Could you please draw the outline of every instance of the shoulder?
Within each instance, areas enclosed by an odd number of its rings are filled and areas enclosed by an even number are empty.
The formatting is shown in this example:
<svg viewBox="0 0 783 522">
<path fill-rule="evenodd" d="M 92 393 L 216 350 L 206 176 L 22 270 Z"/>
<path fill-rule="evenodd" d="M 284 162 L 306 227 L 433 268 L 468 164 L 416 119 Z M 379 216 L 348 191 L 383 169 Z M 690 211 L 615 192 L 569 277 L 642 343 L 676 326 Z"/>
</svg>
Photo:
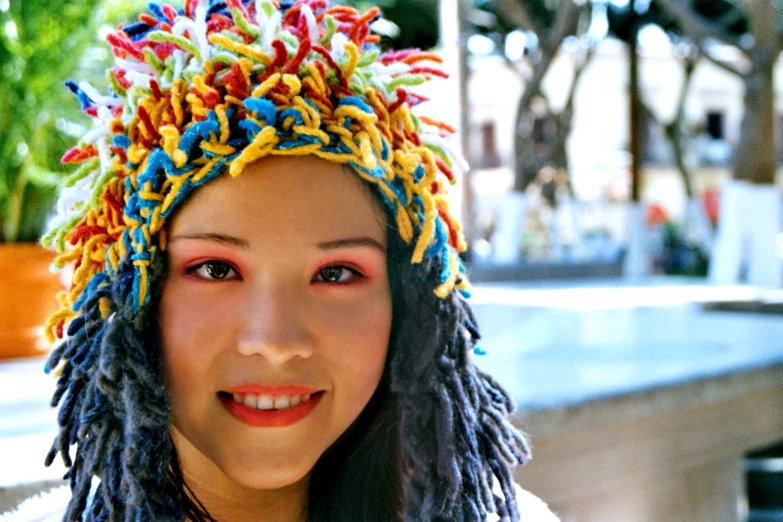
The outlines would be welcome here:
<svg viewBox="0 0 783 522">
<path fill-rule="evenodd" d="M 539 498 L 515 484 L 516 492 L 516 498 L 519 512 L 523 519 L 532 522 L 559 522 L 559 520 L 552 512 L 546 504 Z"/>
<path fill-rule="evenodd" d="M 559 518 L 553 514 L 545 502 L 531 493 L 514 484 L 516 493 L 516 503 L 522 520 L 526 522 L 560 522 Z M 499 522 L 499 517 L 493 514 L 486 522 Z M 502 495 L 500 491 L 499 485 L 496 480 L 493 488 L 495 492 Z"/>
<path fill-rule="evenodd" d="M 63 519 L 69 501 L 71 497 L 71 492 L 69 486 L 63 486 L 25 500 L 13 511 L 6 513 L 0 515 L 0 522 L 59 522 Z"/>
</svg>

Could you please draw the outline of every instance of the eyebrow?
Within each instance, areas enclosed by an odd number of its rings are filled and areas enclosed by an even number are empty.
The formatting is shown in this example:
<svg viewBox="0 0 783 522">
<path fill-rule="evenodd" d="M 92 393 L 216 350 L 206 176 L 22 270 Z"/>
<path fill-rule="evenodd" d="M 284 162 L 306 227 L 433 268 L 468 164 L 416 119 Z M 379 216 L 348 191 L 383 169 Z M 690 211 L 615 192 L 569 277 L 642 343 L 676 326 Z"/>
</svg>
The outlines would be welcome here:
<svg viewBox="0 0 783 522">
<path fill-rule="evenodd" d="M 246 250 L 250 248 L 250 244 L 244 239 L 228 235 L 216 233 L 194 233 L 192 234 L 183 234 L 175 236 L 169 239 L 169 242 L 172 243 L 178 240 L 188 239 L 191 240 L 205 240 L 238 247 Z"/>
<path fill-rule="evenodd" d="M 387 248 L 375 239 L 369 236 L 362 236 L 358 237 L 346 238 L 329 241 L 321 242 L 316 245 L 318 249 L 329 251 L 342 248 L 359 247 L 370 247 L 385 253 Z M 191 240 L 205 240 L 238 247 L 245 250 L 250 248 L 249 242 L 243 239 L 234 236 L 217 233 L 195 233 L 191 234 L 182 234 L 170 238 L 169 242 L 172 243 L 178 240 L 188 239 Z"/>
<path fill-rule="evenodd" d="M 333 250 L 341 248 L 352 247 L 368 246 L 385 253 L 387 248 L 375 239 L 369 236 L 362 236 L 360 237 L 347 238 L 324 242 L 319 243 L 315 246 L 322 250 Z"/>
</svg>

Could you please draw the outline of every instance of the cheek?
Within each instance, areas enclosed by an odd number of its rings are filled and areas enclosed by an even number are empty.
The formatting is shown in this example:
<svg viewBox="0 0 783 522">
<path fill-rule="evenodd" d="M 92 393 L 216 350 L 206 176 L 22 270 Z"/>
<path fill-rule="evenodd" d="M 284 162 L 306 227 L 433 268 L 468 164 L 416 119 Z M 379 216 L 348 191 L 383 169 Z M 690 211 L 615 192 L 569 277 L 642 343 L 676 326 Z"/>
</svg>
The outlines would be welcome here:
<svg viewBox="0 0 783 522">
<path fill-rule="evenodd" d="M 382 375 L 388 351 L 391 323 L 391 305 L 388 297 L 382 297 L 374 302 L 346 310 L 333 309 L 324 314 L 333 341 L 328 344 L 328 350 L 324 355 L 334 370 L 333 375 L 335 390 L 352 410 L 361 410 L 375 391 Z"/>
<path fill-rule="evenodd" d="M 165 283 L 159 309 L 160 341 L 165 367 L 166 379 L 175 413 L 179 406 L 185 404 L 192 408 L 198 404 L 197 397 L 205 392 L 213 362 L 218 355 L 214 347 L 220 346 L 219 338 L 222 333 L 227 331 L 231 311 L 213 300 L 208 303 L 192 297 L 181 285 Z"/>
</svg>

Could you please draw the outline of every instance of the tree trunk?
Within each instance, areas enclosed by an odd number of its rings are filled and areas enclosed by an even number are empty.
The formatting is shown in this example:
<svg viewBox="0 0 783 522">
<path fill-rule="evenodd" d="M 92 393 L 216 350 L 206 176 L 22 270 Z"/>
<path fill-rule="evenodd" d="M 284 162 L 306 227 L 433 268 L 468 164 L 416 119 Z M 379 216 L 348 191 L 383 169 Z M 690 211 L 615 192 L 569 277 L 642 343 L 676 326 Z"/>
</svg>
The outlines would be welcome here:
<svg viewBox="0 0 783 522">
<path fill-rule="evenodd" d="M 629 66 L 629 150 L 631 157 L 631 201 L 639 204 L 641 193 L 641 176 L 643 147 L 642 149 L 643 115 L 641 101 L 639 70 L 638 42 L 639 24 L 635 8 L 636 0 L 631 0 L 629 8 L 632 18 L 632 27 L 629 39 Z"/>
<path fill-rule="evenodd" d="M 739 144 L 736 151 L 735 178 L 757 184 L 773 184 L 775 179 L 777 160 L 774 131 L 774 95 L 773 62 L 765 65 L 755 64 L 752 72 L 745 76 L 745 111 L 742 119 Z"/>
<path fill-rule="evenodd" d="M 564 39 L 569 36 L 577 35 L 580 31 L 582 16 L 590 14 L 590 3 L 579 4 L 573 0 L 564 0 L 559 8 L 552 29 L 545 34 L 543 29 L 539 28 L 539 35 L 541 59 L 534 67 L 532 76 L 526 85 L 517 109 L 514 142 L 515 168 L 515 177 L 514 190 L 521 192 L 533 181 L 541 168 L 548 163 L 553 151 L 560 155 L 561 147 L 556 143 L 549 144 L 548 150 L 543 154 L 536 153 L 533 133 L 534 129 L 535 117 L 531 106 L 538 97 L 546 100 L 543 90 L 543 81 L 556 57 Z M 517 17 L 527 9 L 524 4 L 516 4 Z M 510 10 L 504 13 L 507 18 L 514 19 Z M 559 128 L 556 133 L 558 137 L 562 134 Z M 573 80 L 578 81 L 578 73 Z M 558 115 L 553 115 L 558 122 Z M 571 107 L 569 99 L 567 107 Z"/>
<path fill-rule="evenodd" d="M 531 107 L 532 102 L 538 97 L 544 98 L 542 91 L 542 85 L 543 79 L 554 57 L 544 59 L 535 66 L 533 76 L 527 84 L 517 109 L 514 141 L 515 177 L 514 190 L 522 192 L 535 177 L 540 168 L 535 150 L 534 138 L 533 134 L 535 121 L 535 116 Z"/>
<path fill-rule="evenodd" d="M 779 288 L 783 285 L 783 272 L 775 251 L 775 239 L 781 233 L 780 214 L 780 193 L 774 185 L 777 166 L 777 155 L 774 136 L 775 93 L 774 86 L 774 69 L 780 50 L 777 27 L 779 14 L 771 1 L 741 0 L 751 26 L 755 45 L 747 52 L 751 62 L 751 70 L 744 75 L 745 90 L 745 112 L 741 126 L 740 142 L 736 151 L 735 178 L 722 187 L 721 214 L 710 269 L 710 280 L 719 283 L 732 283 L 738 281 L 740 273 L 745 272 L 750 285 Z"/>
<path fill-rule="evenodd" d="M 745 112 L 741 126 L 740 142 L 736 155 L 735 178 L 757 184 L 774 184 L 777 165 L 777 153 L 775 145 L 774 126 L 775 105 L 774 69 L 780 50 L 780 43 L 777 25 L 779 14 L 770 0 L 741 0 L 749 20 L 755 44 L 749 54 L 752 65 L 751 71 L 744 76 L 745 90 Z"/>
<path fill-rule="evenodd" d="M 548 100 L 542 90 L 541 82 L 543 76 L 535 83 L 529 82 L 525 94 L 520 102 L 517 112 L 517 123 L 515 135 L 515 181 L 514 190 L 523 192 L 531 182 L 535 180 L 540 170 L 547 165 L 558 169 L 562 168 L 568 170 L 567 141 L 571 131 L 574 112 L 574 101 L 576 90 L 582 74 L 593 55 L 592 49 L 585 56 L 584 60 L 577 65 L 565 106 L 559 114 L 548 113 L 551 123 L 556 125 L 556 130 L 544 145 L 544 150 L 537 150 L 542 144 L 536 144 L 533 132 L 536 118 L 532 106 L 537 96 L 543 98 L 549 108 Z"/>
<path fill-rule="evenodd" d="M 699 59 L 699 53 L 697 50 L 694 56 L 685 58 L 683 84 L 679 95 L 677 109 L 673 121 L 664 126 L 664 131 L 672 146 L 673 151 L 676 163 L 682 179 L 686 194 L 689 200 L 693 198 L 694 194 L 691 178 L 691 172 L 685 161 L 685 156 L 683 140 L 683 122 L 685 114 L 685 106 L 692 81 L 694 72 Z"/>
</svg>

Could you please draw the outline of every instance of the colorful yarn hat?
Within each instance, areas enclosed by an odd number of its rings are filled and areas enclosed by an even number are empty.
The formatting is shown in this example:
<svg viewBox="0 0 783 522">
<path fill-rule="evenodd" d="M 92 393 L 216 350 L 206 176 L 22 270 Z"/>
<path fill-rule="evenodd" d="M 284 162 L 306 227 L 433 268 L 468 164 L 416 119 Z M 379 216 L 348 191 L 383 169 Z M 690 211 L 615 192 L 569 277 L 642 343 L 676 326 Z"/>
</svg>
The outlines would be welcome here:
<svg viewBox="0 0 783 522">
<path fill-rule="evenodd" d="M 55 263 L 58 268 L 75 261 L 74 285 L 62 301 L 62 310 L 52 318 L 47 328 L 58 336 L 66 323 L 74 318 L 82 301 L 115 276 L 118 264 L 127 252 L 134 252 L 135 278 L 132 291 L 140 308 L 150 301 L 147 271 L 151 258 L 166 247 L 165 221 L 194 190 L 227 171 L 233 176 L 240 175 L 248 163 L 268 155 L 312 155 L 351 167 L 365 180 L 376 187 L 394 217 L 402 239 L 416 243 L 412 261 L 418 263 L 426 256 L 441 258 L 443 268 L 436 295 L 446 297 L 456 288 L 464 291 L 468 284 L 458 256 L 466 248 L 457 220 L 450 214 L 444 187 L 455 179 L 452 168 L 455 156 L 443 136 L 452 130 L 445 124 L 412 114 L 411 108 L 424 99 L 415 90 L 432 76 L 443 76 L 437 55 L 414 50 L 381 53 L 376 35 L 370 34 L 369 24 L 379 17 L 377 7 L 361 16 L 349 7 L 329 7 L 325 0 L 277 4 L 271 0 L 243 3 L 238 0 L 209 3 L 189 0 L 179 12 L 167 5 L 150 4 L 150 13 L 141 15 L 140 21 L 108 36 L 117 65 L 106 74 L 112 90 L 104 95 L 87 83 L 67 83 L 95 125 L 62 160 L 83 165 L 66 180 L 56 218 L 42 241 L 62 253 Z"/>
<path fill-rule="evenodd" d="M 466 247 L 457 219 L 450 212 L 445 194 L 460 160 L 447 143 L 450 126 L 412 112 L 425 99 L 419 87 L 434 77 L 444 77 L 437 55 L 417 50 L 383 52 L 369 25 L 380 17 L 377 7 L 364 14 L 346 6 L 330 6 L 326 0 L 275 1 L 186 0 L 183 9 L 152 3 L 138 21 L 107 36 L 116 64 L 107 72 L 108 92 L 104 93 L 86 83 L 67 82 L 94 124 L 62 162 L 81 166 L 65 180 L 57 212 L 42 243 L 59 251 L 55 267 L 74 266 L 71 288 L 58 296 L 61 307 L 45 325 L 51 342 L 61 341 L 46 366 L 60 373 L 53 405 L 60 404 L 60 433 L 46 462 L 60 453 L 68 466 L 73 494 L 68 520 L 85 511 L 107 514 L 119 494 L 125 498 L 135 520 L 181 519 L 165 495 L 166 466 L 145 447 L 169 448 L 167 394 L 147 343 L 148 311 L 160 289 L 156 273 L 166 248 L 166 222 L 195 189 L 222 175 L 239 176 L 247 164 L 269 155 L 311 155 L 347 166 L 377 191 L 395 231 L 410 250 L 410 263 L 434 274 L 429 290 L 434 310 L 450 319 L 451 331 L 443 332 L 442 354 L 416 354 L 425 361 L 397 363 L 391 386 L 400 391 L 403 413 L 421 408 L 423 398 L 415 391 L 425 385 L 433 400 L 429 415 L 404 427 L 408 462 L 417 461 L 406 511 L 412 520 L 483 520 L 487 512 L 500 512 L 516 520 L 513 485 L 507 464 L 522 463 L 528 455 L 527 443 L 504 419 L 513 406 L 502 388 L 471 365 L 467 352 L 474 348 L 478 333 L 466 302 L 468 283 L 459 255 Z M 441 422 L 435 456 L 416 455 L 415 442 L 431 437 L 431 422 Z M 92 475 L 102 478 L 99 493 L 91 507 L 86 504 Z M 123 471 L 132 457 L 149 476 L 129 478 Z M 499 480 L 506 501 L 491 494 L 492 480 Z M 409 363 L 431 374 L 421 384 Z M 69 453 L 73 444 L 78 445 L 75 460 Z"/>
</svg>

